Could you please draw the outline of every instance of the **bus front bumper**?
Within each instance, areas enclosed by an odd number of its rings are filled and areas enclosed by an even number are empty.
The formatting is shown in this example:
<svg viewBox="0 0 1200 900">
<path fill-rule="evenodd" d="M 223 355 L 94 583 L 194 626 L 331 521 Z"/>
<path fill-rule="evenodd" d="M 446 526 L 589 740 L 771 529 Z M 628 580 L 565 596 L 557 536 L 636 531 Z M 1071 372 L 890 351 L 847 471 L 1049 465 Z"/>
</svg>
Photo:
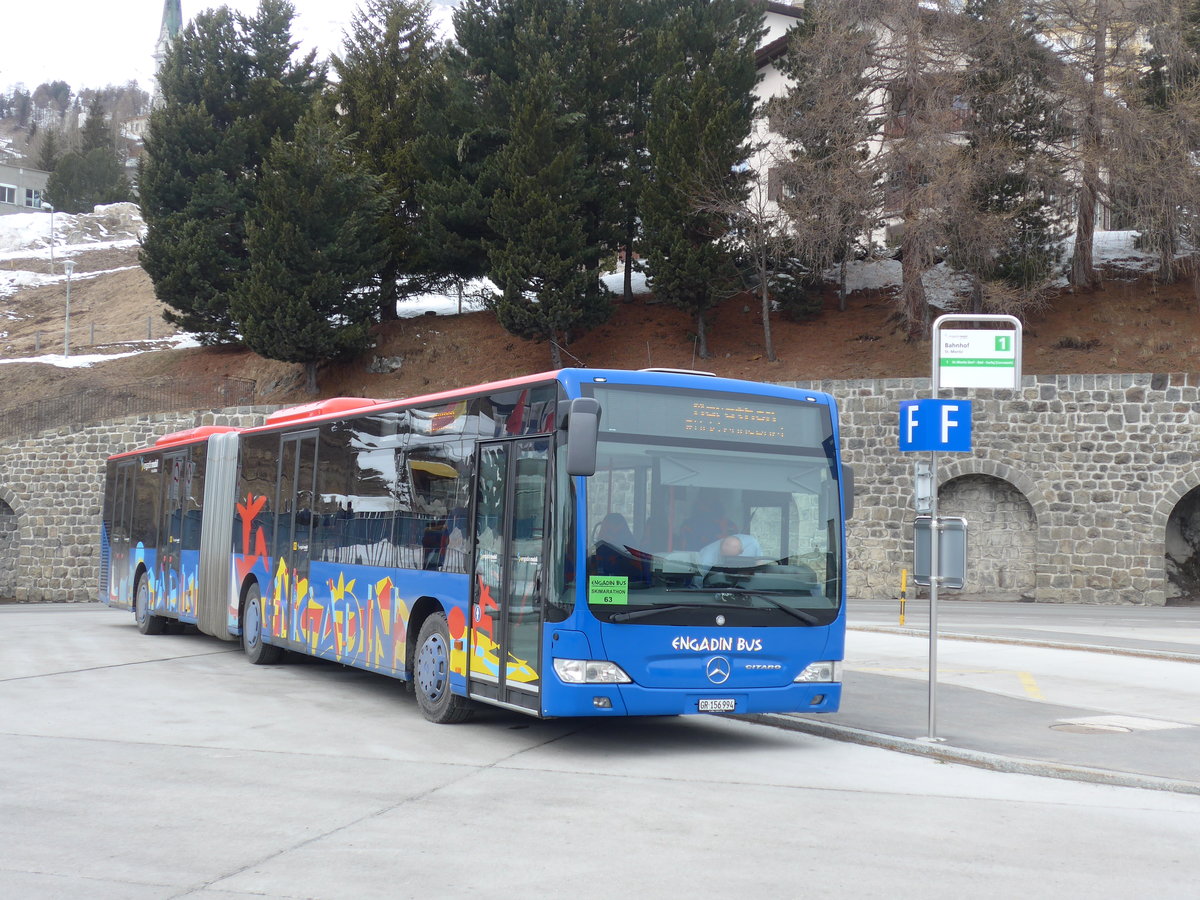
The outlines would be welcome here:
<svg viewBox="0 0 1200 900">
<path fill-rule="evenodd" d="M 609 684 L 555 685 L 553 692 L 543 697 L 543 715 L 554 717 L 587 716 L 647 716 L 722 713 L 738 714 L 800 712 L 836 712 L 839 708 L 842 682 L 793 683 L 784 687 L 724 690 L 716 689 L 693 690 L 644 688 L 636 684 Z"/>
</svg>

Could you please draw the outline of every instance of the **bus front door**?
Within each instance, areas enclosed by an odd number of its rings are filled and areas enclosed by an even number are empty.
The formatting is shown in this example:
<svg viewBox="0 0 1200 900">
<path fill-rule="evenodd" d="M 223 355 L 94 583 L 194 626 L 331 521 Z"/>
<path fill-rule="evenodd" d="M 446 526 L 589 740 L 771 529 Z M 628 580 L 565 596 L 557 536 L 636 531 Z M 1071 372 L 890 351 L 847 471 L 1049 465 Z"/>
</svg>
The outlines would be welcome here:
<svg viewBox="0 0 1200 900">
<path fill-rule="evenodd" d="M 546 522 L 549 439 L 537 438 L 479 443 L 475 528 L 475 558 L 469 660 L 470 693 L 476 697 L 536 712 L 540 710 L 541 661 L 540 642 L 543 613 L 547 529 Z"/>
<path fill-rule="evenodd" d="M 275 564 L 268 627 L 272 637 L 298 641 L 302 636 L 290 633 L 290 623 L 300 618 L 292 614 L 307 601 L 310 552 L 315 516 L 315 482 L 318 431 L 310 431 L 281 437 L 276 506 Z"/>
<path fill-rule="evenodd" d="M 185 506 L 188 465 L 188 452 L 165 453 L 162 462 L 162 494 L 158 565 L 160 584 L 157 596 L 168 611 L 176 613 L 180 611 L 183 595 L 182 562 L 183 515 Z"/>
<path fill-rule="evenodd" d="M 109 602 L 117 608 L 132 609 L 133 603 L 131 524 L 134 502 L 134 481 L 136 473 L 136 464 L 131 460 L 119 462 L 116 472 L 113 502 L 112 525 L 109 536 L 110 552 L 110 575 Z"/>
</svg>

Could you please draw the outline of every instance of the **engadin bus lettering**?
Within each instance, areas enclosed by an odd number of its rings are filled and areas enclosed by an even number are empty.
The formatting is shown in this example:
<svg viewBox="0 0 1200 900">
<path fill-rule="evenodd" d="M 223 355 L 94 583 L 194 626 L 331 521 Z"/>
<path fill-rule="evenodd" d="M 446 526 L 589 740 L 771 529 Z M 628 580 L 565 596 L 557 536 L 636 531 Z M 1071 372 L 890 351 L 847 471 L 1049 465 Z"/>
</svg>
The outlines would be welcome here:
<svg viewBox="0 0 1200 900">
<path fill-rule="evenodd" d="M 330 399 L 277 411 L 256 427 L 201 426 L 109 459 L 103 508 L 100 594 L 149 634 L 167 634 L 169 620 L 191 623 L 206 634 L 240 644 L 255 665 L 285 662 L 289 650 L 411 682 L 420 712 L 436 723 L 462 722 L 480 702 L 540 717 L 666 715 L 712 712 L 837 712 L 845 631 L 845 519 L 849 501 L 834 399 L 826 393 L 680 372 L 565 369 L 405 400 Z M 708 667 L 716 653 L 738 659 L 718 684 Z"/>
<path fill-rule="evenodd" d="M 750 639 L 742 637 L 707 637 L 699 638 L 688 636 L 677 636 L 671 642 L 672 649 L 696 652 L 758 652 L 763 650 L 763 641 L 759 638 Z"/>
</svg>

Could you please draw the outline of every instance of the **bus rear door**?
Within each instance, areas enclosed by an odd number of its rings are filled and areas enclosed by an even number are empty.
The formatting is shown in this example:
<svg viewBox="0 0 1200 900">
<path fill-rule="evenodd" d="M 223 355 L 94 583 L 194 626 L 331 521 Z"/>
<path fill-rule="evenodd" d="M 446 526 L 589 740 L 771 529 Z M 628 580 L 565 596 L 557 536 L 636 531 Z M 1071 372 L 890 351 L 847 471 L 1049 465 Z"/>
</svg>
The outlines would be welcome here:
<svg viewBox="0 0 1200 900">
<path fill-rule="evenodd" d="M 305 601 L 300 595 L 308 581 L 310 553 L 315 513 L 316 463 L 318 431 L 313 431 L 282 436 L 281 443 L 276 504 L 277 522 L 275 541 L 276 558 L 286 567 L 286 584 L 280 594 L 285 608 L 273 612 L 281 616 L 283 623 L 291 622 L 294 606 Z M 292 639 L 299 639 L 299 635 L 279 634 Z M 273 576 L 278 579 L 281 573 L 277 572 Z"/>
<path fill-rule="evenodd" d="M 476 697 L 535 712 L 540 711 L 541 664 L 540 645 L 545 580 L 547 483 L 549 440 L 545 437 L 479 443 L 475 528 L 476 547 L 469 661 L 470 693 Z"/>
</svg>

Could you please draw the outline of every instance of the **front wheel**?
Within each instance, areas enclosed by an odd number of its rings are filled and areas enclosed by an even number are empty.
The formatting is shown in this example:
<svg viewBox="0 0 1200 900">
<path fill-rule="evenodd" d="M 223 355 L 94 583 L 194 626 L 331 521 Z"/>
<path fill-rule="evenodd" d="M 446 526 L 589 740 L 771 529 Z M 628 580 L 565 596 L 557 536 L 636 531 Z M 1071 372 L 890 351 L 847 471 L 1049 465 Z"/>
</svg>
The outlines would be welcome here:
<svg viewBox="0 0 1200 900">
<path fill-rule="evenodd" d="M 134 609 L 135 622 L 141 634 L 154 635 L 164 634 L 168 619 L 154 614 L 150 611 L 149 582 L 148 574 L 139 578 L 135 592 Z"/>
<path fill-rule="evenodd" d="M 464 722 L 474 713 L 468 700 L 452 693 L 450 686 L 450 653 L 451 641 L 445 616 L 439 612 L 431 614 L 424 622 L 418 636 L 414 675 L 417 700 L 422 712 L 429 721 L 439 724 L 451 724 Z"/>
<path fill-rule="evenodd" d="M 266 665 L 278 663 L 283 657 L 283 649 L 277 646 L 265 643 L 262 636 L 263 615 L 261 593 L 256 582 L 248 588 L 244 603 L 242 621 L 242 645 L 249 662 L 256 665 Z"/>
</svg>

